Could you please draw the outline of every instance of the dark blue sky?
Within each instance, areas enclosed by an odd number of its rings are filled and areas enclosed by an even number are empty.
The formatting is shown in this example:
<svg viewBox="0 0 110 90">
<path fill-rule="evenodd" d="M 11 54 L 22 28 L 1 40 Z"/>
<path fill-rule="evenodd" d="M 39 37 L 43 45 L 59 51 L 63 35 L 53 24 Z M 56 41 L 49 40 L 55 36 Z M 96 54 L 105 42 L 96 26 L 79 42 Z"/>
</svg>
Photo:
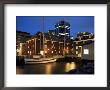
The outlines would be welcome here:
<svg viewBox="0 0 110 90">
<path fill-rule="evenodd" d="M 70 23 L 70 34 L 75 37 L 76 37 L 77 32 L 89 32 L 94 33 L 94 16 L 44 16 L 44 31 L 46 32 L 51 29 L 54 29 L 55 27 L 55 25 L 58 21 L 63 19 L 64 20 Z M 42 24 L 43 26 L 42 21 L 42 16 L 16 16 L 16 30 L 27 32 L 28 32 L 32 35 L 33 35 L 38 31 L 42 31 Z"/>
</svg>

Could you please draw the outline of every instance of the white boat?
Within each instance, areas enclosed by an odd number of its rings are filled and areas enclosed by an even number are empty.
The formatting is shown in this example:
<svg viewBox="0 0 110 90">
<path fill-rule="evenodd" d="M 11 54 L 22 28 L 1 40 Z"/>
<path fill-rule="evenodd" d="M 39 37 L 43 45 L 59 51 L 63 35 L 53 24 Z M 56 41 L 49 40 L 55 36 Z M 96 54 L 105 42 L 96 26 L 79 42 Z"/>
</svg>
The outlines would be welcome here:
<svg viewBox="0 0 110 90">
<path fill-rule="evenodd" d="M 41 58 L 39 59 L 23 59 L 25 60 L 25 64 L 32 64 L 43 63 L 41 64 L 45 63 L 49 63 L 54 62 L 57 60 L 53 58 Z"/>
</svg>

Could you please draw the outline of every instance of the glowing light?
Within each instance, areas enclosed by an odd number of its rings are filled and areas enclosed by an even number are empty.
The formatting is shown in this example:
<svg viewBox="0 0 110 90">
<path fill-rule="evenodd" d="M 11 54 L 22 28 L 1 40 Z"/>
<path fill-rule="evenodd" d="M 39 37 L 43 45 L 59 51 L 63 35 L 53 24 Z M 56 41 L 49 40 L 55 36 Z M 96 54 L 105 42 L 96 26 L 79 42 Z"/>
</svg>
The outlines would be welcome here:
<svg viewBox="0 0 110 90">
<path fill-rule="evenodd" d="M 40 51 L 40 54 L 43 55 L 44 55 L 44 51 Z"/>
<path fill-rule="evenodd" d="M 28 52 L 29 54 L 29 51 Z"/>
<path fill-rule="evenodd" d="M 47 48 L 47 45 L 45 45 L 45 48 Z"/>
<path fill-rule="evenodd" d="M 50 52 L 53 53 L 53 52 L 54 51 Z"/>
<path fill-rule="evenodd" d="M 78 54 L 78 51 L 76 51 L 76 54 Z"/>
<path fill-rule="evenodd" d="M 47 51 L 44 52 L 47 53 Z"/>
<path fill-rule="evenodd" d="M 52 65 L 51 64 L 47 64 L 46 67 L 46 74 L 51 74 L 52 72 Z"/>
<path fill-rule="evenodd" d="M 76 46 L 76 49 L 78 49 L 78 46 Z"/>
<path fill-rule="evenodd" d="M 65 26 L 66 29 L 68 26 Z"/>
<path fill-rule="evenodd" d="M 84 54 L 89 54 L 89 49 L 84 49 Z"/>
<path fill-rule="evenodd" d="M 76 68 L 76 66 L 74 62 L 70 63 L 67 63 L 65 66 L 65 72 L 67 72 Z"/>
<path fill-rule="evenodd" d="M 30 56 L 32 54 L 30 50 Z"/>
</svg>

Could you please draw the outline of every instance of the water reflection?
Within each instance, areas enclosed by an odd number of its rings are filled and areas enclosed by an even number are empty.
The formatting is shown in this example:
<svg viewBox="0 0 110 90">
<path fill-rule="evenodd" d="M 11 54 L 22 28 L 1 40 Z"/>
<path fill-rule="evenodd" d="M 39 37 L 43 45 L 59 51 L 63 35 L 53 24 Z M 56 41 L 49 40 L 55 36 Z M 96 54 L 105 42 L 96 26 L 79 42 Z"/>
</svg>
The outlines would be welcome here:
<svg viewBox="0 0 110 90">
<path fill-rule="evenodd" d="M 46 68 L 45 73 L 46 74 L 51 74 L 52 72 L 52 64 L 46 64 L 45 70 Z"/>
<path fill-rule="evenodd" d="M 23 68 L 22 68 L 18 66 L 17 66 L 16 70 L 16 74 L 64 74 L 69 71 L 76 68 L 76 63 L 72 62 L 70 63 L 65 62 L 57 63 L 59 62 L 54 62 L 54 63 L 40 64 L 25 65 L 24 66 Z"/>
<path fill-rule="evenodd" d="M 19 66 L 21 67 L 16 67 L 16 74 L 22 74 L 24 71 L 23 67 Z"/>
<path fill-rule="evenodd" d="M 65 72 L 67 72 L 71 70 L 76 68 L 76 64 L 73 62 L 69 63 L 66 63 L 65 68 Z"/>
</svg>

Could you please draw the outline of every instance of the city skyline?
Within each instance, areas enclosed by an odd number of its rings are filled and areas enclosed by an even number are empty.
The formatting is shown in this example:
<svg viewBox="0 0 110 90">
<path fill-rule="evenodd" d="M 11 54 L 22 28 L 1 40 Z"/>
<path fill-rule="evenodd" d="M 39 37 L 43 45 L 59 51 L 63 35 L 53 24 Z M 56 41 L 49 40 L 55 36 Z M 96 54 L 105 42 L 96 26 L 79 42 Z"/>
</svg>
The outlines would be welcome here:
<svg viewBox="0 0 110 90">
<path fill-rule="evenodd" d="M 94 33 L 94 16 L 44 16 L 44 30 L 46 32 L 49 30 L 53 30 L 55 29 L 55 25 L 58 21 L 63 20 L 69 23 L 70 23 L 70 34 L 71 36 L 76 37 L 77 32 L 87 32 Z M 27 32 L 31 34 L 32 35 L 34 35 L 36 32 L 41 31 L 43 30 L 42 24 L 43 26 L 43 21 L 42 16 L 16 16 L 16 30 L 19 31 Z"/>
</svg>

